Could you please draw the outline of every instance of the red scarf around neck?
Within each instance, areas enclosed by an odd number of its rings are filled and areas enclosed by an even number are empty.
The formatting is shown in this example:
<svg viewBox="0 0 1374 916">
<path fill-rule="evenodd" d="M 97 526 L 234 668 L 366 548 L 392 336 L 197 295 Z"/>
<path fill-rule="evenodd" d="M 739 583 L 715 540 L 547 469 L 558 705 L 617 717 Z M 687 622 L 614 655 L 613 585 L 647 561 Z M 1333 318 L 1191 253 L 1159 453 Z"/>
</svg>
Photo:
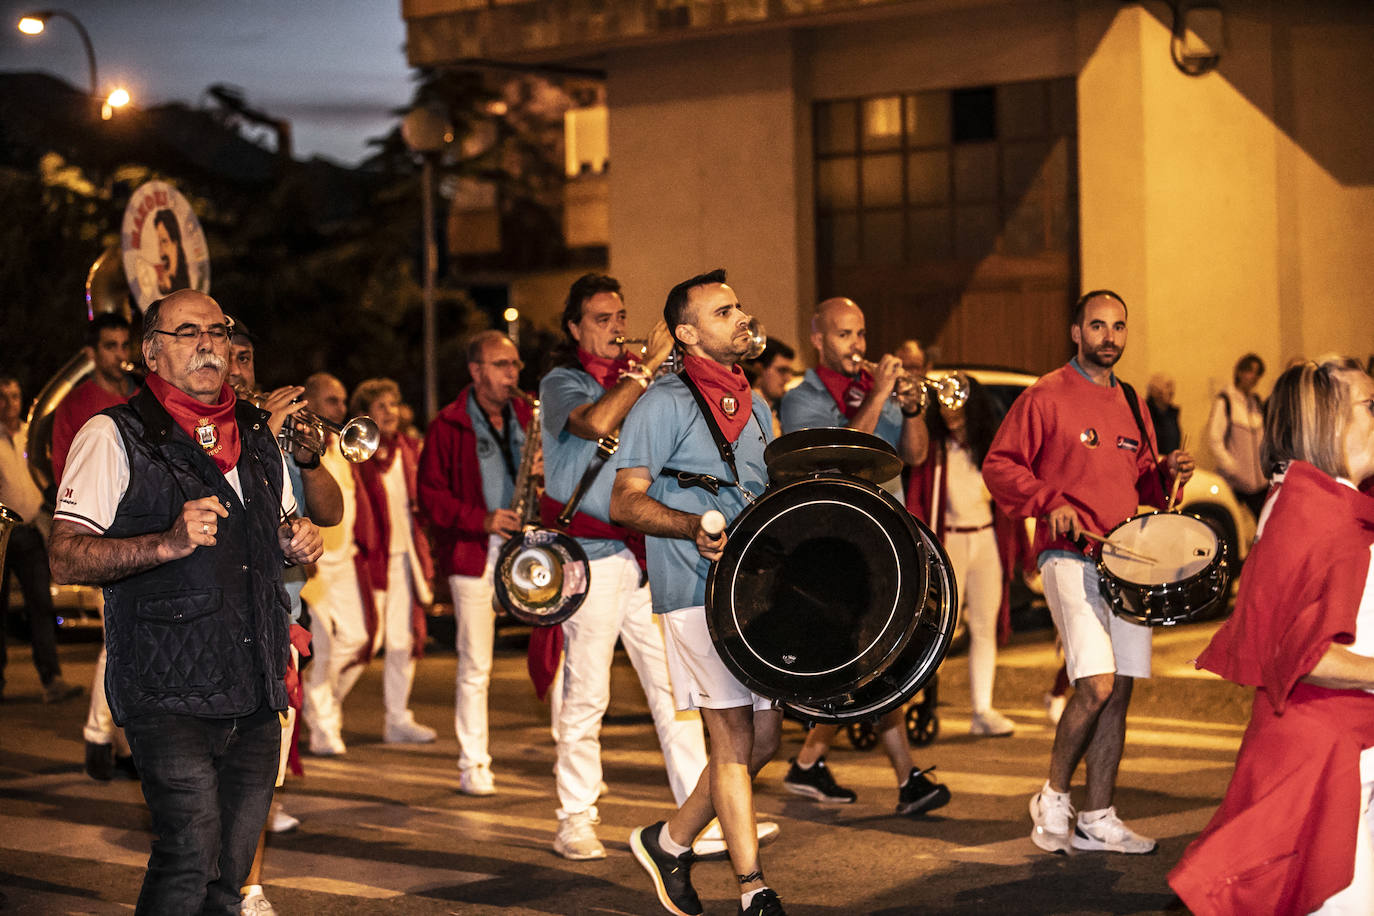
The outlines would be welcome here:
<svg viewBox="0 0 1374 916">
<path fill-rule="evenodd" d="M 871 374 L 864 369 L 854 376 L 848 376 L 824 366 L 818 366 L 815 371 L 834 399 L 837 405 L 847 419 L 852 419 L 861 403 L 874 386 L 874 380 Z"/>
<path fill-rule="evenodd" d="M 229 385 L 222 386 L 216 404 L 206 404 L 180 390 L 155 374 L 149 374 L 144 383 L 176 422 L 213 460 L 222 473 L 227 474 L 237 463 L 242 449 L 234 411 L 237 399 Z"/>
<path fill-rule="evenodd" d="M 688 354 L 684 361 L 684 369 L 700 391 L 708 404 L 716 421 L 727 441 L 735 443 L 747 424 L 752 412 L 752 393 L 748 378 L 737 364 L 728 369 L 712 359 Z"/>
<path fill-rule="evenodd" d="M 374 470 L 381 474 L 389 470 L 396 457 L 399 447 L 399 432 L 389 435 L 384 434 L 380 436 L 378 447 L 371 459 L 363 463 L 368 466 L 369 470 Z"/>
<path fill-rule="evenodd" d="M 615 359 L 600 357 L 578 347 L 577 356 L 583 368 L 604 388 L 608 390 L 617 384 L 622 374 L 629 369 L 631 363 L 628 355 L 623 355 Z"/>
</svg>

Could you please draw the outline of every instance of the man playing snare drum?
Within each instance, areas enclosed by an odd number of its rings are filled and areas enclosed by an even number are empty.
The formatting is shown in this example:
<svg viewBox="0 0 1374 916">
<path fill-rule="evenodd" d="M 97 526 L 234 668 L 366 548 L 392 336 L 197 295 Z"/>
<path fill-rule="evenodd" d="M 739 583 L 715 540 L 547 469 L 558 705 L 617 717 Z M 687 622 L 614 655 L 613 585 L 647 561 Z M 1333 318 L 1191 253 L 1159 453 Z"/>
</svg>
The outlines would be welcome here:
<svg viewBox="0 0 1374 916">
<path fill-rule="evenodd" d="M 981 470 L 995 501 L 1012 516 L 1037 518 L 1034 548 L 1044 583 L 1045 597 L 1063 645 L 1069 677 L 1076 689 L 1057 726 L 1046 785 L 1030 800 L 1034 843 L 1048 852 L 1067 854 L 1070 848 L 1140 854 L 1153 852 L 1156 842 L 1131 830 L 1118 817 L 1112 803 L 1134 678 L 1150 676 L 1151 629 L 1112 615 L 1099 590 L 1094 544 L 1083 535 L 1102 537 L 1137 512 L 1138 503 L 1165 507 L 1168 485 L 1187 482 L 1195 465 L 1190 454 L 1176 450 L 1158 459 L 1149 412 L 1142 409 L 1130 387 L 1118 381 L 1112 370 L 1126 346 L 1127 306 L 1118 294 L 1102 289 L 1084 294 L 1076 305 L 1070 330 L 1078 354 L 1065 366 L 1043 377 L 1015 401 L 993 442 Z M 1086 760 L 1086 802 L 1075 823 L 1068 789 L 1079 761 Z"/>
</svg>

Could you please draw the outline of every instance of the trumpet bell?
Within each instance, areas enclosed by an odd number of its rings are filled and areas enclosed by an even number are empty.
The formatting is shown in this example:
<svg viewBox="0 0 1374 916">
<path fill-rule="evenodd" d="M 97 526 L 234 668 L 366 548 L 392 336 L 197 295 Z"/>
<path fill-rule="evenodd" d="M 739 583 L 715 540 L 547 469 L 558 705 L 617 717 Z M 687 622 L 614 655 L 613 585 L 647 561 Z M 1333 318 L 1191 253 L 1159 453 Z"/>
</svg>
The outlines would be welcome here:
<svg viewBox="0 0 1374 916">
<path fill-rule="evenodd" d="M 359 463 L 369 460 L 375 453 L 380 443 L 380 428 L 369 416 L 360 416 L 351 419 L 338 430 L 340 451 L 344 458 L 351 463 Z"/>
<path fill-rule="evenodd" d="M 494 576 L 496 604 L 518 620 L 534 626 L 553 626 L 572 616 L 585 600 L 590 581 L 589 564 L 584 550 L 573 538 L 561 532 L 530 526 L 508 540 L 499 553 Z"/>
<path fill-rule="evenodd" d="M 749 348 L 742 357 L 746 360 L 754 360 L 760 358 L 767 346 L 767 334 L 763 323 L 757 318 L 751 318 L 748 327 L 750 338 Z"/>
</svg>

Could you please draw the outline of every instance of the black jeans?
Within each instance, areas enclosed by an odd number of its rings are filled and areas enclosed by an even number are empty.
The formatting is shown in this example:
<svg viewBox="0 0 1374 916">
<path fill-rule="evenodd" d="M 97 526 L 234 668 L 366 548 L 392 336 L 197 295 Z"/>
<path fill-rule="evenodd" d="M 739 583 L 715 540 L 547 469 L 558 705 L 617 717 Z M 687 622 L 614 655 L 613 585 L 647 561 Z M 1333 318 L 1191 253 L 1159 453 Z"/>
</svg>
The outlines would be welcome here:
<svg viewBox="0 0 1374 916">
<path fill-rule="evenodd" d="M 280 725 L 277 713 L 264 706 L 252 715 L 237 719 L 213 719 L 167 714 L 136 717 L 124 726 L 152 818 L 155 837 L 136 913 L 178 916 L 200 913 L 238 915 L 241 887 L 248 874 L 272 800 L 280 752 Z"/>
<path fill-rule="evenodd" d="M 25 524 L 13 528 L 5 557 L 3 579 L 0 583 L 0 689 L 4 683 L 4 672 L 8 662 L 6 628 L 9 606 L 9 576 L 12 571 L 19 581 L 29 622 L 33 661 L 42 682 L 45 686 L 61 673 L 56 644 L 56 616 L 51 596 L 49 558 L 42 535 L 34 524 Z"/>
</svg>

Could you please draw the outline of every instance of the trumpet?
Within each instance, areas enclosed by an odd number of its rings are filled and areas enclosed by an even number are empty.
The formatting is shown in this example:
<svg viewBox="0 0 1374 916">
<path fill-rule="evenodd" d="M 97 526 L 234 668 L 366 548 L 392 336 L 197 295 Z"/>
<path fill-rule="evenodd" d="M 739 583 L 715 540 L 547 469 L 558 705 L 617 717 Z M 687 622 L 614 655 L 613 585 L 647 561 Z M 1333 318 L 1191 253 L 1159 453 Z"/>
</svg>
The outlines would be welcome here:
<svg viewBox="0 0 1374 916">
<path fill-rule="evenodd" d="M 303 448 L 319 456 L 323 456 L 327 443 L 327 433 L 332 432 L 338 436 L 340 452 L 349 463 L 359 463 L 369 460 L 375 453 L 380 443 L 380 429 L 372 418 L 365 415 L 352 418 L 342 425 L 322 417 L 308 409 L 302 409 L 286 419 L 278 438 L 282 448 Z M 234 390 L 239 397 L 259 407 L 266 401 L 266 392 L 239 387 Z"/>
<path fill-rule="evenodd" d="M 892 397 L 905 398 L 915 389 L 919 388 L 919 410 L 924 412 L 932 394 L 940 405 L 953 410 L 960 410 L 967 402 L 970 392 L 968 378 L 960 372 L 949 373 L 935 377 L 904 372 L 897 377 Z M 877 370 L 877 364 L 853 353 L 849 358 L 857 369 L 863 369 L 874 375 Z"/>
</svg>

